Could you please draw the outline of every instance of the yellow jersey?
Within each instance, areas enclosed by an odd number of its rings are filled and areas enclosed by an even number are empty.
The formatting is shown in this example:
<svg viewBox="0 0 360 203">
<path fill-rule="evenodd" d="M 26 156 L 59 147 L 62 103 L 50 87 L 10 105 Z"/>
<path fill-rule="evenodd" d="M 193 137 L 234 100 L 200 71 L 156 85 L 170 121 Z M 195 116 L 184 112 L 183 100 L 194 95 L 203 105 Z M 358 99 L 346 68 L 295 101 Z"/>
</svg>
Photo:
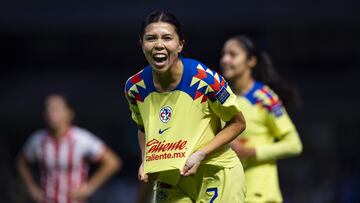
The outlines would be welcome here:
<svg viewBox="0 0 360 203">
<path fill-rule="evenodd" d="M 279 186 L 276 162 L 277 159 L 299 154 L 302 149 L 302 145 L 295 127 L 288 115 L 277 95 L 267 86 L 260 82 L 256 81 L 251 89 L 246 93 L 237 98 L 246 121 L 247 128 L 238 138 L 244 143 L 246 147 L 256 148 L 256 157 L 245 160 L 241 160 L 244 167 L 246 187 L 247 186 L 246 202 L 282 202 L 282 196 Z"/>
<path fill-rule="evenodd" d="M 221 120 L 228 121 L 241 110 L 236 96 L 232 91 L 222 76 L 207 67 L 203 64 L 195 60 L 187 58 L 180 58 L 183 64 L 183 72 L 181 80 L 178 85 L 173 91 L 165 92 L 158 92 L 154 86 L 152 72 L 152 67 L 149 65 L 138 73 L 128 79 L 125 85 L 125 95 L 128 100 L 132 118 L 138 125 L 143 126 L 145 131 L 144 168 L 144 173 L 153 173 L 160 172 L 159 180 L 171 184 L 175 184 L 180 177 L 179 173 L 179 169 L 183 168 L 187 159 L 192 153 L 208 144 L 221 129 Z M 202 163 L 227 168 L 233 167 L 240 162 L 235 153 L 226 145 L 207 157 Z"/>
</svg>

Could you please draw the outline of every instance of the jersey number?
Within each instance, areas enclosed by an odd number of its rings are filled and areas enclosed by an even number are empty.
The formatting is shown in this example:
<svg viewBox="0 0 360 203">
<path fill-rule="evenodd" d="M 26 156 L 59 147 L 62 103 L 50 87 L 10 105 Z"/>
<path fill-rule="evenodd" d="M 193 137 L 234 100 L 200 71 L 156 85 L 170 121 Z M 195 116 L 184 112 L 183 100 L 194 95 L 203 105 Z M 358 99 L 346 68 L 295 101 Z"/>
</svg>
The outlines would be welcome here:
<svg viewBox="0 0 360 203">
<path fill-rule="evenodd" d="M 213 203 L 214 201 L 218 196 L 218 189 L 216 188 L 209 188 L 205 191 L 208 192 L 213 192 L 214 194 L 211 200 L 210 199 L 210 203 Z"/>
</svg>

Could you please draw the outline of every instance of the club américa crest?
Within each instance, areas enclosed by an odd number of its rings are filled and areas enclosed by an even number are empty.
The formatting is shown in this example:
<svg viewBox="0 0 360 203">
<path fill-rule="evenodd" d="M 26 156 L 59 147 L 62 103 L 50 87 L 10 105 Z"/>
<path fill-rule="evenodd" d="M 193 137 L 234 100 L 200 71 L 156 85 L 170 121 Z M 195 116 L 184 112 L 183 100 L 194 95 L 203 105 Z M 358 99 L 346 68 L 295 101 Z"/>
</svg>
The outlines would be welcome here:
<svg viewBox="0 0 360 203">
<path fill-rule="evenodd" d="M 162 122 L 165 123 L 169 122 L 170 118 L 171 120 L 172 114 L 172 108 L 168 106 L 165 106 L 161 108 L 159 113 L 159 117 Z"/>
</svg>

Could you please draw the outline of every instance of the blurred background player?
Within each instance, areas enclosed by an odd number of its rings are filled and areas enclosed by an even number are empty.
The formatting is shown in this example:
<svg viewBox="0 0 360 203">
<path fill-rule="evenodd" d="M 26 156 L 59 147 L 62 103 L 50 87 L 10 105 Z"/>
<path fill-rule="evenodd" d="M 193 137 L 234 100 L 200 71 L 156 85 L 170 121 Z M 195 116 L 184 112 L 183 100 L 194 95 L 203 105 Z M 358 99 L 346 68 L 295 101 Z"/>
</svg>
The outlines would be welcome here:
<svg viewBox="0 0 360 203">
<path fill-rule="evenodd" d="M 174 15 L 166 12 L 153 12 L 144 20 L 140 34 L 140 40 L 143 52 L 149 64 L 140 72 L 129 78 L 125 86 L 125 94 L 128 100 L 133 119 L 139 127 L 138 135 L 143 161 L 139 169 L 139 179 L 146 182 L 152 177 L 157 180 L 155 190 L 155 202 L 190 202 L 229 202 L 238 203 L 243 202 L 244 197 L 243 170 L 240 162 L 228 144 L 245 129 L 245 122 L 238 105 L 235 96 L 223 78 L 218 74 L 196 60 L 179 57 L 185 42 L 181 24 Z M 226 121 L 226 126 L 221 129 L 221 119 Z"/>
<path fill-rule="evenodd" d="M 231 87 L 237 96 L 247 124 L 247 128 L 242 135 L 230 144 L 241 160 L 244 166 L 246 184 L 247 188 L 246 198 L 246 202 L 282 202 L 282 197 L 279 186 L 278 175 L 276 163 L 277 159 L 288 157 L 300 154 L 302 150 L 302 145 L 295 127 L 288 115 L 283 104 L 287 104 L 298 102 L 298 98 L 295 90 L 289 87 L 279 76 L 273 66 L 267 54 L 258 51 L 251 40 L 245 36 L 235 36 L 226 41 L 223 47 L 223 54 L 221 60 L 221 65 L 224 77 L 231 83 Z"/>
<path fill-rule="evenodd" d="M 63 95 L 54 94 L 47 97 L 45 101 L 45 110 L 44 114 L 47 125 L 47 129 L 39 130 L 29 137 L 17 161 L 17 168 L 33 200 L 40 203 L 45 203 L 49 202 L 56 203 L 67 203 L 84 202 L 120 168 L 121 164 L 120 160 L 102 141 L 87 130 L 71 125 L 74 117 L 74 112 L 69 103 Z M 41 183 L 40 185 L 35 181 L 31 172 L 30 164 L 35 162 L 39 163 L 41 171 Z M 88 169 L 88 161 L 99 162 L 100 166 L 88 180 Z"/>
</svg>

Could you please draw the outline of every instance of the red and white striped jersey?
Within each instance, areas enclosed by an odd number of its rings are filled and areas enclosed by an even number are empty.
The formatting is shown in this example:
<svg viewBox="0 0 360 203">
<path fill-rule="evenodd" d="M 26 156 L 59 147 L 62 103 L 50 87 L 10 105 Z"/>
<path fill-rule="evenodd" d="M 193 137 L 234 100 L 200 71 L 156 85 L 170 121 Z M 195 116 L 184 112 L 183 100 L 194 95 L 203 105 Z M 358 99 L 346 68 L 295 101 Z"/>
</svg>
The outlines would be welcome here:
<svg viewBox="0 0 360 203">
<path fill-rule="evenodd" d="M 39 161 L 41 168 L 41 186 L 45 194 L 45 203 L 79 203 L 70 197 L 71 191 L 73 191 L 80 187 L 87 179 L 89 161 L 95 162 L 99 160 L 106 148 L 105 144 L 98 138 L 87 130 L 74 126 L 72 126 L 63 137 L 57 140 L 51 136 L 47 130 L 40 130 L 31 135 L 24 146 L 23 151 L 25 158 L 30 162 Z"/>
</svg>

